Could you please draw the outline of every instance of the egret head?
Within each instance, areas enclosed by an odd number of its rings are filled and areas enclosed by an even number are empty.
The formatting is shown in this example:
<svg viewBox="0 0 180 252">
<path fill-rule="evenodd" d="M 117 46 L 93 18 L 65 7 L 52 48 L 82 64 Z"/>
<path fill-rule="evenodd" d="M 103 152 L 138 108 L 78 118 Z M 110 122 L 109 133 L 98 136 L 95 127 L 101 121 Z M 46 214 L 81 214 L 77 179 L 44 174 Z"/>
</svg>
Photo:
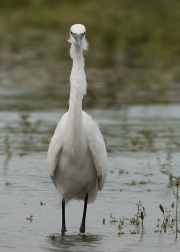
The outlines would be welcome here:
<svg viewBox="0 0 180 252">
<path fill-rule="evenodd" d="M 73 43 L 77 45 L 79 47 L 82 45 L 85 40 L 86 30 L 85 26 L 81 24 L 73 24 L 75 25 L 71 26 L 70 31 L 70 37 L 69 42 Z"/>
</svg>

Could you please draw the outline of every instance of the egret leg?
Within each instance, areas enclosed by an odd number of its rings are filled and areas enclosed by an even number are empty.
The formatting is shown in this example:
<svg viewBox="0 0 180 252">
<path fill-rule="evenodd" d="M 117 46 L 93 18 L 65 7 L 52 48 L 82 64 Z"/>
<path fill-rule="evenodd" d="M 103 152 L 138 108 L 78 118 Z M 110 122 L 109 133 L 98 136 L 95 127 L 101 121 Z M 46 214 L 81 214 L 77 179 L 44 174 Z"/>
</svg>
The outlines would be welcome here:
<svg viewBox="0 0 180 252">
<path fill-rule="evenodd" d="M 61 230 L 63 236 L 67 230 L 66 231 L 65 217 L 65 199 L 62 199 L 62 229 Z"/>
<path fill-rule="evenodd" d="M 85 227 L 86 213 L 87 208 L 88 196 L 88 192 L 85 197 L 84 205 L 84 209 L 83 213 L 82 222 L 80 228 L 80 230 L 78 230 L 82 233 L 85 233 Z"/>
</svg>

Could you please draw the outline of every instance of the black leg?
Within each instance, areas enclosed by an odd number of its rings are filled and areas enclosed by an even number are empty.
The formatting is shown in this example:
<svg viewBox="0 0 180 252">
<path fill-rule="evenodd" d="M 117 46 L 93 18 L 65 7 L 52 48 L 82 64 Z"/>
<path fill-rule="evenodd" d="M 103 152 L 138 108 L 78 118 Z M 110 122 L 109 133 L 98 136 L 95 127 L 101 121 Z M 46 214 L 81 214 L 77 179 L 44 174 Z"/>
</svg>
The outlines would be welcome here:
<svg viewBox="0 0 180 252">
<path fill-rule="evenodd" d="M 62 229 L 61 230 L 63 236 L 67 230 L 66 231 L 65 217 L 65 199 L 63 199 L 62 202 Z"/>
<path fill-rule="evenodd" d="M 84 205 L 84 209 L 83 213 L 82 222 L 80 228 L 80 230 L 78 230 L 82 233 L 85 233 L 85 227 L 86 213 L 87 207 L 88 197 L 88 193 L 87 193 L 85 198 Z"/>
</svg>

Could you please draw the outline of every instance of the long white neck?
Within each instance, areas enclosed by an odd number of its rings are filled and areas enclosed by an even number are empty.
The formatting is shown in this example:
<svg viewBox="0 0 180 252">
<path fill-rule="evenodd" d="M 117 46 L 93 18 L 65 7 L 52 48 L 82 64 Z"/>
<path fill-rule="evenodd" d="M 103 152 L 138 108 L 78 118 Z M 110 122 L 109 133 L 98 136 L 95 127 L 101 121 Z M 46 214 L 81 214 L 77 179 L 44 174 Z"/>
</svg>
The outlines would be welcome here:
<svg viewBox="0 0 180 252">
<path fill-rule="evenodd" d="M 76 99 L 76 102 L 78 97 L 78 101 L 82 102 L 83 96 L 84 95 L 86 94 L 87 83 L 86 82 L 86 76 L 84 70 L 84 65 L 83 50 L 83 46 L 82 44 L 80 48 L 73 43 L 71 44 L 70 55 L 73 60 L 73 64 L 70 79 L 71 87 L 69 105 L 70 103 L 70 107 L 75 101 Z"/>
<path fill-rule="evenodd" d="M 84 70 L 83 46 L 82 44 L 80 48 L 75 45 L 77 44 L 71 43 L 70 55 L 73 61 L 73 64 L 70 79 L 70 94 L 69 105 L 68 120 L 68 124 L 73 125 L 73 128 L 80 128 L 82 125 L 82 103 L 83 95 L 85 95 L 87 86 L 86 80 L 86 76 Z"/>
</svg>

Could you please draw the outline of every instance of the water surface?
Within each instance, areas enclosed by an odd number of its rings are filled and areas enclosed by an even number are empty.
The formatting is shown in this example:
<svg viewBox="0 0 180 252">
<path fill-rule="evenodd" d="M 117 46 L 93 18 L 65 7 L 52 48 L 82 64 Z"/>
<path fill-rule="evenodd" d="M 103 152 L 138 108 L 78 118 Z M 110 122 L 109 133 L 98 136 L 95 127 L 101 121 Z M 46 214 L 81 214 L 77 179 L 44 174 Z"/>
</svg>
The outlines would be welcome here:
<svg viewBox="0 0 180 252">
<path fill-rule="evenodd" d="M 66 208 L 67 216 L 67 233 L 63 238 L 60 233 L 61 225 L 61 210 L 56 208 L 56 191 L 50 180 L 47 169 L 46 156 L 48 145 L 54 129 L 64 110 L 26 113 L 8 112 L 4 111 L 0 112 L 0 192 L 1 207 L 0 214 L 0 247 L 2 251 L 88 251 L 179 251 L 180 245 L 179 237 L 176 242 L 174 231 L 169 227 L 166 234 L 160 234 L 153 231 L 159 230 L 157 218 L 163 220 L 163 216 L 159 209 L 159 203 L 171 210 L 171 218 L 174 218 L 174 209 L 170 206 L 175 200 L 171 189 L 168 185 L 168 176 L 160 172 L 161 167 L 157 160 L 158 156 L 162 163 L 168 164 L 167 152 L 170 153 L 172 162 L 169 166 L 175 176 L 179 176 L 179 168 L 180 158 L 179 154 L 180 144 L 180 105 L 170 106 L 133 106 L 117 110 L 87 110 L 100 125 L 101 130 L 104 136 L 108 152 L 108 174 L 106 183 L 96 202 L 88 206 L 86 236 L 81 236 L 78 232 L 82 216 L 83 202 L 71 201 Z M 136 204 L 140 199 L 146 210 L 146 216 L 144 220 L 144 231 L 142 235 L 141 227 L 134 226 L 127 221 L 123 229 L 124 235 L 118 235 L 118 222 L 111 224 L 110 213 L 118 220 L 124 216 L 129 219 L 135 216 L 137 209 Z M 137 230 L 137 234 L 131 234 L 132 230 Z M 26 220 L 33 214 L 32 220 Z M 54 235 L 55 241 L 50 237 Z M 102 224 L 105 218 L 105 225 Z"/>
</svg>

